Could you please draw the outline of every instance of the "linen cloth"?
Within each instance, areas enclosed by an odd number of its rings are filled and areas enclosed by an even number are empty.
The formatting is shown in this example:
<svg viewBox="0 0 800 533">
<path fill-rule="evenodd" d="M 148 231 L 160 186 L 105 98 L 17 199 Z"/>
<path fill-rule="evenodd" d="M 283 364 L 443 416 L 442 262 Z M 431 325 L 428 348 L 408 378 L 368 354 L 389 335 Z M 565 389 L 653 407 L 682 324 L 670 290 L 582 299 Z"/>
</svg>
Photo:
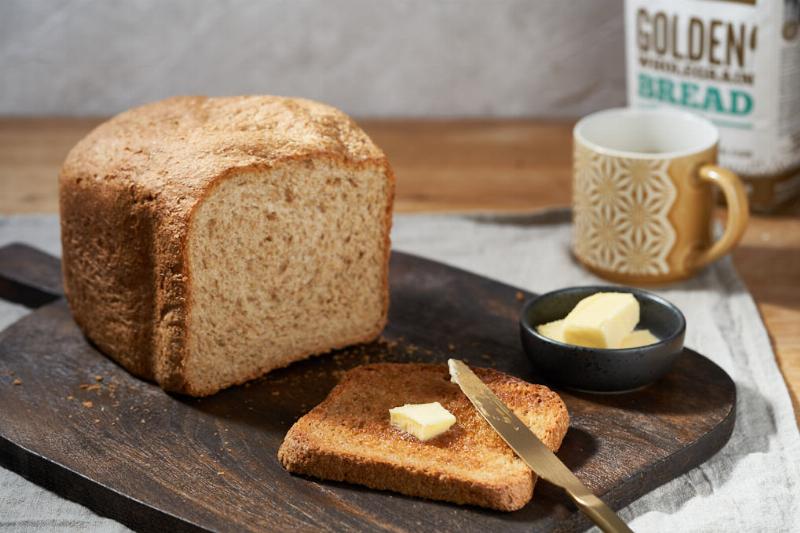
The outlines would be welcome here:
<svg viewBox="0 0 800 533">
<path fill-rule="evenodd" d="M 636 531 L 757 531 L 784 532 L 800 530 L 800 437 L 786 386 L 778 369 L 767 334 L 752 298 L 727 257 L 691 280 L 655 290 L 677 305 L 687 317 L 686 345 L 709 357 L 727 371 L 737 384 L 737 421 L 730 442 L 707 462 L 646 495 L 619 512 Z M 543 292 L 571 285 L 605 283 L 576 264 L 569 254 L 570 228 L 568 210 L 554 210 L 521 216 L 397 215 L 393 231 L 393 248 L 427 257 L 535 292 Z M 0 469 L 0 531 L 63 532 L 76 531 L 128 531 L 125 527 L 43 489 L 6 470 Z M 15 241 L 23 241 L 59 256 L 58 223 L 56 216 L 0 217 L 0 246 Z M 0 329 L 27 313 L 27 309 L 0 300 Z"/>
</svg>

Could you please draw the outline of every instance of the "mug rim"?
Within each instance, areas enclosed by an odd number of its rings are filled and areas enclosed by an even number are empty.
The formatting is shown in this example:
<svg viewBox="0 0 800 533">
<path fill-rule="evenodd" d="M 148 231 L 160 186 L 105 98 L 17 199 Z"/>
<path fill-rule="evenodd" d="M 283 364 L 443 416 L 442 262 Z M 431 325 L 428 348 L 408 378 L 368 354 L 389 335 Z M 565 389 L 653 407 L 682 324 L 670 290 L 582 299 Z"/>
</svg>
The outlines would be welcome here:
<svg viewBox="0 0 800 533">
<path fill-rule="evenodd" d="M 710 120 L 698 115 L 684 110 L 665 108 L 642 109 L 629 107 L 619 107 L 606 109 L 589 114 L 581 118 L 575 125 L 573 129 L 573 139 L 594 152 L 613 157 L 648 160 L 659 160 L 680 158 L 694 155 L 716 147 L 719 141 L 719 131 Z M 603 146 L 587 139 L 583 132 L 589 122 L 605 116 L 612 116 L 615 115 L 656 115 L 678 117 L 691 121 L 706 129 L 711 135 L 711 141 L 689 149 L 666 152 L 642 152 L 616 149 Z"/>
</svg>

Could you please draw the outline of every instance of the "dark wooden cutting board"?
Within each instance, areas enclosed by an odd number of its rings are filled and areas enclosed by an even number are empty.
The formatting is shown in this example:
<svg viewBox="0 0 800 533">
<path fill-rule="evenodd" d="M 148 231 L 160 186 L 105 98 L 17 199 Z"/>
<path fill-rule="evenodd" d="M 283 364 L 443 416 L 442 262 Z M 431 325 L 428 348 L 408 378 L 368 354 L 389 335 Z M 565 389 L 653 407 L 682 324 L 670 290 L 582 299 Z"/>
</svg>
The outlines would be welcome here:
<svg viewBox="0 0 800 533">
<path fill-rule="evenodd" d="M 270 374 L 264 379 L 202 399 L 174 396 L 133 377 L 93 348 L 79 332 L 60 293 L 59 260 L 27 247 L 16 245 L 0 249 L 0 296 L 38 309 L 0 333 L 0 463 L 26 478 L 135 529 L 151 531 L 210 530 L 266 530 L 519 531 L 580 530 L 590 525 L 557 488 L 544 482 L 538 483 L 533 501 L 519 512 L 503 513 L 416 499 L 344 484 L 319 481 L 289 475 L 280 467 L 275 454 L 290 424 L 324 398 L 344 369 L 369 361 L 442 361 L 455 355 L 474 365 L 491 366 L 533 382 L 538 380 L 520 347 L 517 319 L 524 298 L 532 296 L 510 286 L 411 255 L 394 253 L 391 266 L 391 307 L 389 324 L 381 341 L 308 360 Z M 709 360 L 687 348 L 668 377 L 642 391 L 621 395 L 592 396 L 558 390 L 570 410 L 571 425 L 558 455 L 591 489 L 617 509 L 707 459 L 728 441 L 735 419 L 735 386 L 725 372 Z"/>
</svg>

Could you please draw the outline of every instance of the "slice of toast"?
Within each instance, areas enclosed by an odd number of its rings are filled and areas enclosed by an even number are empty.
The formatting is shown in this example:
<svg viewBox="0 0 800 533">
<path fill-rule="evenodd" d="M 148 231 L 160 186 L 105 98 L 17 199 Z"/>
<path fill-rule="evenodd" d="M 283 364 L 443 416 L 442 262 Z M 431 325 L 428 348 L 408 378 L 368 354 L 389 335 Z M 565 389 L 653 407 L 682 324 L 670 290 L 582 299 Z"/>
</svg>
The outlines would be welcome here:
<svg viewBox="0 0 800 533">
<path fill-rule="evenodd" d="M 296 422 L 288 432 L 278 452 L 279 461 L 291 472 L 332 480 L 350 482 L 409 495 L 509 511 L 520 509 L 531 500 L 536 477 L 482 418 L 456 384 L 451 383 L 447 365 L 382 363 L 360 366 L 349 371 L 324 401 Z M 552 451 L 558 450 L 569 424 L 568 412 L 560 397 L 545 386 L 532 384 L 494 370 L 475 368 L 475 372 Z M 406 404 L 430 403 L 439 402 L 457 418 L 455 425 L 442 435 L 423 442 L 390 426 L 388 409 Z"/>
</svg>

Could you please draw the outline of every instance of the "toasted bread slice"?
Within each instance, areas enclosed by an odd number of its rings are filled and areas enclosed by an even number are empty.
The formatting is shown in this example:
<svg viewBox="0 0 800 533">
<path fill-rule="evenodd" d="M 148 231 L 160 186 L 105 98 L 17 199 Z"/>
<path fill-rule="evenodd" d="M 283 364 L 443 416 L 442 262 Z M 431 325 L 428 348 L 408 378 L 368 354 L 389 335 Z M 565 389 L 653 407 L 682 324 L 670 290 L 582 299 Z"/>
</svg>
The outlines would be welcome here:
<svg viewBox="0 0 800 533">
<path fill-rule="evenodd" d="M 451 383 L 446 365 L 385 363 L 360 366 L 349 371 L 324 401 L 293 425 L 278 452 L 279 460 L 288 471 L 325 479 L 350 482 L 409 495 L 509 511 L 520 509 L 531 499 L 536 477 L 480 416 L 456 384 Z M 477 374 L 552 451 L 558 450 L 569 424 L 568 412 L 561 398 L 545 386 L 532 384 L 491 369 L 475 369 Z M 389 422 L 389 409 L 404 404 L 430 403 L 439 402 L 458 419 L 452 428 L 436 438 L 423 442 L 392 427 Z"/>
</svg>

